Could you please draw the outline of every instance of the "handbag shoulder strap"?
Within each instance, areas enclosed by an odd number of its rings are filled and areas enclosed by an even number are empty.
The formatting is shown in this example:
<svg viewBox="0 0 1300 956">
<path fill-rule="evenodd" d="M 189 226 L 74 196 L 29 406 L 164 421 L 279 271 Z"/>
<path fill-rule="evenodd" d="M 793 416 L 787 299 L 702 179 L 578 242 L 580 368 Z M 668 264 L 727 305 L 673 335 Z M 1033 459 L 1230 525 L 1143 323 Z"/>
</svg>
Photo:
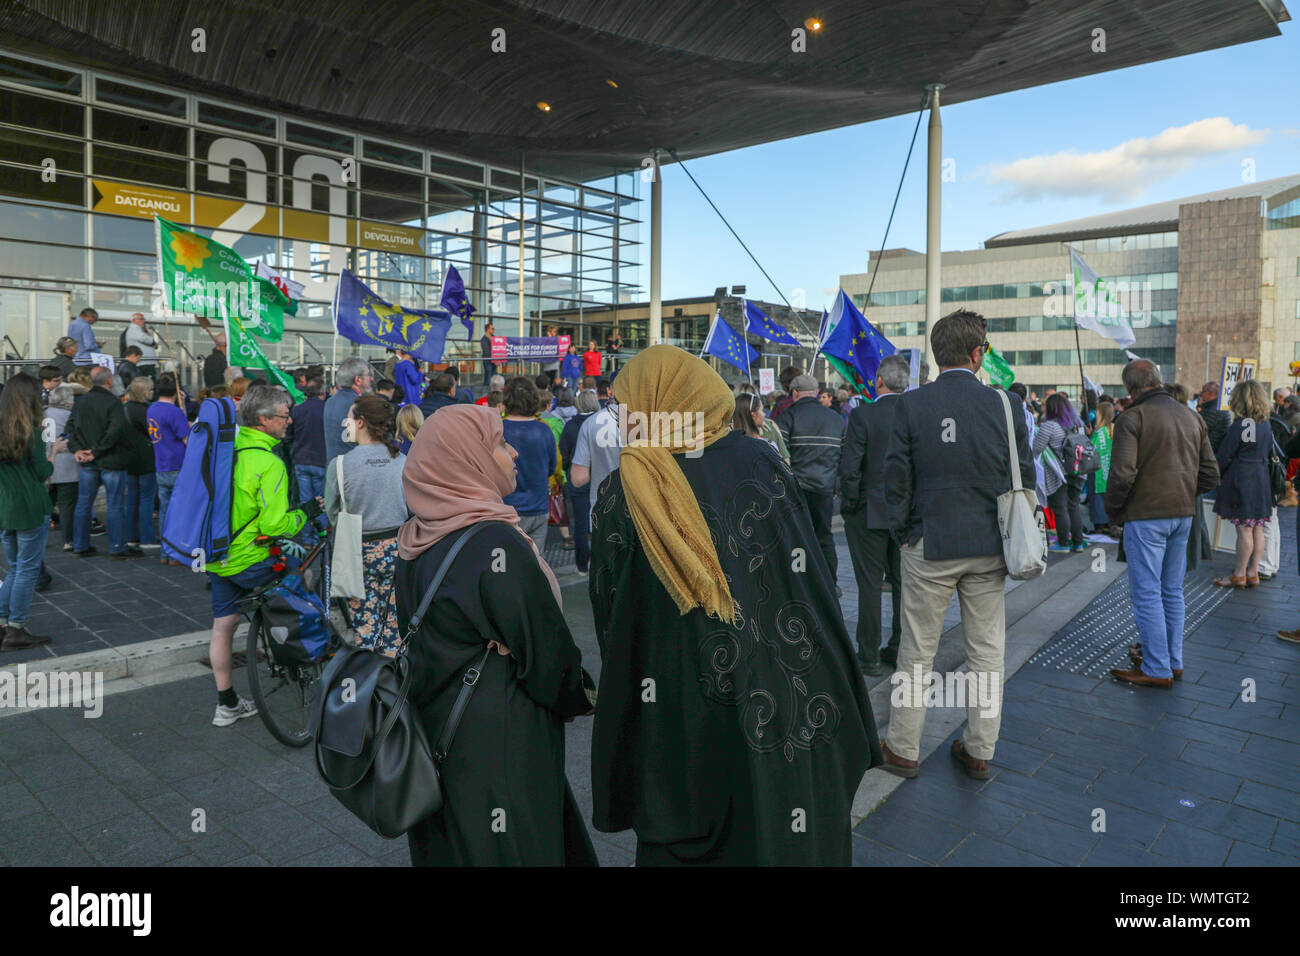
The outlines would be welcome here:
<svg viewBox="0 0 1300 956">
<path fill-rule="evenodd" d="M 408 623 L 407 633 L 403 642 L 403 648 L 409 647 L 411 640 L 418 630 L 452 563 L 466 543 L 489 522 L 480 522 L 469 527 L 452 546 L 444 558 L 424 594 L 420 603 Z"/>
<path fill-rule="evenodd" d="M 462 718 L 484 667 L 493 649 L 489 646 L 477 664 L 468 668 L 463 677 L 461 688 L 440 734 L 434 753 L 435 760 L 440 763 L 445 759 L 449 751 Z"/>
<path fill-rule="evenodd" d="M 1004 407 L 1008 444 L 1010 470 L 1014 492 L 1023 490 L 1018 454 L 1015 445 L 1014 426 L 1010 401 L 1005 391 L 998 388 L 997 392 Z"/>
<path fill-rule="evenodd" d="M 338 491 L 340 502 L 340 511 L 345 513 L 348 511 L 346 503 L 344 488 L 344 472 L 343 459 L 344 455 L 339 455 L 335 457 L 336 467 L 336 472 Z"/>
</svg>

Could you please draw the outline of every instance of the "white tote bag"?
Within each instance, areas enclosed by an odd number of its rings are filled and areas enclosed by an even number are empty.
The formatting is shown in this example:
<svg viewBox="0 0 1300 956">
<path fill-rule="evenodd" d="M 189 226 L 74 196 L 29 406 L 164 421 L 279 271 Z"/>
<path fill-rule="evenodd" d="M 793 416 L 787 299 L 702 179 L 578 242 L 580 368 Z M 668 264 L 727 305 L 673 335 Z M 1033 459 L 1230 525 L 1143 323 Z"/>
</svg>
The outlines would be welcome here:
<svg viewBox="0 0 1300 956">
<path fill-rule="evenodd" d="M 1044 518 L 1036 509 L 1037 499 L 1034 491 L 1023 487 L 1018 453 L 1016 448 L 1011 404 L 1005 391 L 997 390 L 1005 409 L 1010 467 L 1013 486 L 1011 490 L 998 496 L 998 520 L 1003 542 L 1004 558 L 1010 577 L 1016 580 L 1028 580 L 1040 576 L 1046 569 L 1047 541 Z"/>
<path fill-rule="evenodd" d="M 365 592 L 362 553 L 362 516 L 348 512 L 344 491 L 343 454 L 335 458 L 340 510 L 334 521 L 334 535 L 331 565 L 330 598 L 365 598 Z"/>
</svg>

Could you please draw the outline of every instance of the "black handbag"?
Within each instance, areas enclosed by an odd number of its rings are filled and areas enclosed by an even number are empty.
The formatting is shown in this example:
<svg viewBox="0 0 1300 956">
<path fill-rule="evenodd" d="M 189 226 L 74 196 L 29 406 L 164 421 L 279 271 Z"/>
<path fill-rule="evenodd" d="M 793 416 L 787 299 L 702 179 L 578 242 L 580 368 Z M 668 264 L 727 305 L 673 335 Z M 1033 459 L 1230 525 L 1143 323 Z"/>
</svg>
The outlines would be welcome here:
<svg viewBox="0 0 1300 956">
<path fill-rule="evenodd" d="M 391 658 L 371 650 L 353 647 L 337 653 L 322 674 L 308 729 L 314 738 L 315 767 L 335 798 L 380 836 L 395 839 L 444 806 L 439 767 L 447 754 L 491 649 L 465 673 L 460 691 L 435 746 L 431 747 L 420 715 L 407 701 L 411 685 L 411 664 L 405 655 L 452 563 L 465 544 L 485 525 L 481 522 L 465 531 L 448 551 L 409 622 L 401 650 Z"/>
<path fill-rule="evenodd" d="M 1287 484 L 1285 459 L 1275 437 L 1273 437 L 1271 453 L 1269 459 L 1269 469 L 1271 492 L 1275 498 L 1285 494 Z"/>
</svg>

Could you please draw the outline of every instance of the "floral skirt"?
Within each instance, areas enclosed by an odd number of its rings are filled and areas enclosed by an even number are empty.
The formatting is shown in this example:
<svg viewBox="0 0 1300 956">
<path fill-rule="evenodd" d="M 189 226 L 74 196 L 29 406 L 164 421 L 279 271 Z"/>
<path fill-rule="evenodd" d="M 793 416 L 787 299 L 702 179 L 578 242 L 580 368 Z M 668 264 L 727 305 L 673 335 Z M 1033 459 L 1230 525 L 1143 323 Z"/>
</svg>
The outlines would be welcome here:
<svg viewBox="0 0 1300 956">
<path fill-rule="evenodd" d="M 396 537 L 362 542 L 363 573 L 366 597 L 349 599 L 348 604 L 354 629 L 360 646 L 393 655 L 401 644 L 395 602 L 395 569 L 398 550 Z"/>
<path fill-rule="evenodd" d="M 1227 518 L 1226 520 L 1238 527 L 1266 527 L 1270 522 L 1271 518 Z"/>
</svg>

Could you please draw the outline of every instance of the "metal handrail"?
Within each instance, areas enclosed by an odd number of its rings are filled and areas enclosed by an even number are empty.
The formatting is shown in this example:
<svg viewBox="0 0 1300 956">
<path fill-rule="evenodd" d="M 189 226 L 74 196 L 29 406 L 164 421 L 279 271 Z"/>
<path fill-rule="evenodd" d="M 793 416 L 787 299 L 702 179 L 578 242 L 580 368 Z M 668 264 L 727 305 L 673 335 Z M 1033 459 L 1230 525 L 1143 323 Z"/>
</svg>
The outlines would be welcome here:
<svg viewBox="0 0 1300 956">
<path fill-rule="evenodd" d="M 325 360 L 325 355 L 308 339 L 301 333 L 295 333 L 301 342 L 311 348 L 314 353 L 323 361 Z"/>
</svg>

